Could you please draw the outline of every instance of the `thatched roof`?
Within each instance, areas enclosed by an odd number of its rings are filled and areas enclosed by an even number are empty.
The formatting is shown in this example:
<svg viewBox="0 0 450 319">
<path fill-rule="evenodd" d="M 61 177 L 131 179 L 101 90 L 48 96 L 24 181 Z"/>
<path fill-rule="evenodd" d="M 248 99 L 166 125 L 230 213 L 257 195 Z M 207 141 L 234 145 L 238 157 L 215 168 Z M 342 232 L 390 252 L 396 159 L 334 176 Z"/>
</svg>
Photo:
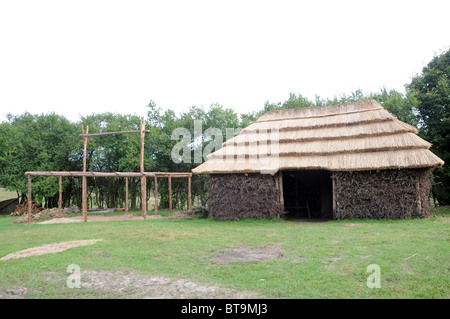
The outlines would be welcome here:
<svg viewBox="0 0 450 319">
<path fill-rule="evenodd" d="M 429 150 L 431 144 L 417 136 L 418 129 L 399 120 L 387 111 L 376 100 L 366 100 L 350 104 L 271 111 L 265 114 L 252 124 L 242 130 L 240 134 L 226 141 L 221 149 L 208 155 L 208 160 L 191 171 L 197 174 L 266 172 L 281 170 L 324 169 L 334 171 L 378 170 L 387 169 L 416 168 L 441 166 L 445 163 Z"/>
</svg>

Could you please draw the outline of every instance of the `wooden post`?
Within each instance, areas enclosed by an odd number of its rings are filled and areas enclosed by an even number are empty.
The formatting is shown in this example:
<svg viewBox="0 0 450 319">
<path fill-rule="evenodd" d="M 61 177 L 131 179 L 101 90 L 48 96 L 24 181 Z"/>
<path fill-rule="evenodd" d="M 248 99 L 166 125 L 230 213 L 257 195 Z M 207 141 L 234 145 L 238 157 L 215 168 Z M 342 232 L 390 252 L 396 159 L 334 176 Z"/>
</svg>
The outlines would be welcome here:
<svg viewBox="0 0 450 319">
<path fill-rule="evenodd" d="M 172 194 L 171 181 L 171 177 L 170 174 L 168 178 L 169 194 L 169 212 L 171 216 L 172 214 Z"/>
<path fill-rule="evenodd" d="M 299 199 L 298 188 L 298 181 L 297 177 L 298 179 L 297 175 L 295 181 L 296 185 L 295 183 L 296 200 L 296 216 L 298 219 L 299 215 L 299 202 L 298 197 Z"/>
<path fill-rule="evenodd" d="M 32 201 L 32 186 L 31 175 L 28 175 L 28 224 L 31 224 L 31 219 Z"/>
<path fill-rule="evenodd" d="M 157 178 L 155 175 L 154 179 L 155 185 L 155 215 L 158 215 L 158 185 Z"/>
<path fill-rule="evenodd" d="M 125 189 L 126 187 L 125 191 L 126 195 L 125 193 L 126 198 L 125 201 L 125 207 L 126 205 L 125 210 L 127 215 L 128 213 L 129 202 L 128 193 L 128 177 L 125 177 Z"/>
<path fill-rule="evenodd" d="M 284 202 L 284 197 L 283 184 L 283 180 L 282 171 L 280 171 L 279 174 L 279 179 L 280 195 L 280 203 L 282 207 L 282 208 L 283 213 L 285 209 Z"/>
<path fill-rule="evenodd" d="M 59 176 L 59 201 L 58 205 L 59 209 L 59 218 L 63 217 L 61 216 L 62 212 L 62 176 Z"/>
<path fill-rule="evenodd" d="M 82 180 L 82 214 L 84 222 L 87 222 L 87 177 L 83 175 Z M 83 166 L 83 172 L 86 172 L 86 163 L 87 143 L 87 135 L 89 130 L 89 126 L 86 127 L 86 132 L 84 132 L 84 128 L 82 125 L 82 130 L 84 143 L 84 147 Z"/>
<path fill-rule="evenodd" d="M 337 218 L 336 217 L 336 185 L 335 187 L 336 182 L 335 181 L 335 177 L 333 173 L 332 174 L 332 208 L 333 219 Z"/>
<path fill-rule="evenodd" d="M 141 178 L 141 198 L 142 216 L 145 220 L 146 219 L 147 207 L 146 209 L 147 200 L 146 195 L 147 197 L 146 186 L 146 178 L 147 177 L 143 176 Z"/>
<path fill-rule="evenodd" d="M 83 221 L 86 222 L 87 222 L 87 178 L 88 177 L 84 176 L 82 178 L 82 211 Z"/>
<path fill-rule="evenodd" d="M 192 211 L 191 200 L 191 178 L 189 175 L 188 180 L 188 210 L 189 212 Z"/>
<path fill-rule="evenodd" d="M 144 219 L 146 219 L 147 207 L 146 209 L 147 200 L 146 195 L 147 197 L 146 186 L 146 176 L 143 175 L 141 178 L 141 197 L 142 215 Z M 143 173 L 144 171 L 144 151 L 145 129 L 145 122 L 143 121 L 142 120 L 140 124 L 141 138 L 140 168 L 140 172 Z"/>
</svg>

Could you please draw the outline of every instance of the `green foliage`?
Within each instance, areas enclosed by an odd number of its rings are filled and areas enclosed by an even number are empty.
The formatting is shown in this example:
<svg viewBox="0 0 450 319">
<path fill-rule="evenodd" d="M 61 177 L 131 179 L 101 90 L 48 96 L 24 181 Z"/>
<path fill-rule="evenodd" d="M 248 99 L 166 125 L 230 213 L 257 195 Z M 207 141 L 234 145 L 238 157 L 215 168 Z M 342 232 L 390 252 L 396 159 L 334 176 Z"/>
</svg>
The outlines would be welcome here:
<svg viewBox="0 0 450 319">
<path fill-rule="evenodd" d="M 409 91 L 407 91 L 406 95 L 394 90 L 389 90 L 385 88 L 382 88 L 380 93 L 371 94 L 370 97 L 376 100 L 387 110 L 394 115 L 400 120 L 414 126 L 417 126 L 419 122 L 419 118 L 417 115 L 417 108 L 418 102 L 414 95 Z"/>
<path fill-rule="evenodd" d="M 23 174 L 27 171 L 52 171 L 65 170 L 69 164 L 70 160 L 68 155 L 73 151 L 76 144 L 76 130 L 75 126 L 63 117 L 52 113 L 45 115 L 33 115 L 26 113 L 19 116 L 8 115 L 8 121 L 0 124 L 1 139 L 0 148 L 0 186 L 12 190 L 25 194 L 27 191 L 27 177 Z M 40 201 L 43 197 L 53 197 L 58 191 L 58 182 L 54 179 L 49 179 L 35 178 L 34 182 L 36 198 Z"/>
<path fill-rule="evenodd" d="M 431 150 L 448 164 L 450 161 L 450 142 L 449 138 L 450 134 L 450 49 L 444 53 L 435 56 L 429 64 L 422 69 L 422 74 L 416 76 L 408 86 L 414 96 L 418 102 L 417 109 L 420 120 L 420 135 L 433 144 Z M 436 185 L 434 192 L 440 204 L 450 204 L 450 169 L 448 165 L 439 168 L 434 171 L 434 180 Z"/>
</svg>

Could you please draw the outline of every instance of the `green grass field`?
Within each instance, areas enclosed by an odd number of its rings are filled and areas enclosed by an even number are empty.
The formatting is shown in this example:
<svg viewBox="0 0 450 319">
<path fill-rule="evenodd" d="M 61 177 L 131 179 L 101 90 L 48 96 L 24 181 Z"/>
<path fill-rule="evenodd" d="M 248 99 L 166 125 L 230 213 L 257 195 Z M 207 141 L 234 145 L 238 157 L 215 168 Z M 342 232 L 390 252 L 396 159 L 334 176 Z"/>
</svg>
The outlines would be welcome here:
<svg viewBox="0 0 450 319">
<path fill-rule="evenodd" d="M 449 234 L 450 206 L 432 210 L 433 217 L 426 219 L 387 221 L 364 220 L 315 222 L 293 222 L 281 220 L 247 220 L 231 222 L 217 222 L 207 219 L 157 219 L 41 225 L 12 224 L 15 217 L 6 216 L 0 217 L 0 257 L 24 249 L 58 242 L 92 239 L 104 239 L 94 245 L 73 248 L 57 253 L 0 261 L 0 292 L 24 287 L 28 290 L 24 298 L 129 298 L 131 294 L 82 288 L 78 289 L 68 288 L 64 279 L 68 277 L 67 268 L 70 264 L 80 265 L 81 270 L 111 271 L 117 273 L 138 273 L 144 276 L 162 276 L 174 279 L 187 279 L 198 284 L 215 286 L 238 291 L 254 291 L 267 298 L 448 298 L 450 291 L 449 269 L 450 265 Z M 216 262 L 214 258 L 227 249 L 245 246 L 256 248 L 281 247 L 282 257 L 264 261 L 242 261 L 225 264 Z M 380 266 L 381 287 L 372 289 L 367 287 L 367 267 L 372 263 Z M 58 274 L 58 279 L 48 274 Z"/>
</svg>

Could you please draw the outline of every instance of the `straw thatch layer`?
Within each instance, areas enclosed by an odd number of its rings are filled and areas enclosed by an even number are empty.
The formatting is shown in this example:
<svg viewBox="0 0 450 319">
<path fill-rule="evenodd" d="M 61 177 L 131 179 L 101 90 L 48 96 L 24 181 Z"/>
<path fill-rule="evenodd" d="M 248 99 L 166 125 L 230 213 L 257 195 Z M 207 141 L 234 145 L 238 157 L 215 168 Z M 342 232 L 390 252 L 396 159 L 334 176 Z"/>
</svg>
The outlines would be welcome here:
<svg viewBox="0 0 450 319">
<path fill-rule="evenodd" d="M 210 195 L 208 208 L 209 210 L 209 217 L 218 220 L 232 220 L 252 218 L 273 218 L 280 217 L 282 210 L 280 202 L 280 195 L 277 178 L 271 175 L 251 174 L 246 175 L 242 174 L 221 174 L 219 175 L 211 175 L 208 181 L 209 191 Z"/>
<path fill-rule="evenodd" d="M 431 184 L 429 176 L 429 169 L 408 169 L 406 170 L 387 170 L 378 172 L 374 171 L 358 172 L 333 172 L 334 186 L 335 210 L 334 219 L 392 219 L 421 218 L 428 217 L 429 203 L 429 193 L 431 188 Z"/>
<path fill-rule="evenodd" d="M 427 149 L 432 145 L 413 133 L 401 133 L 397 134 L 387 135 L 373 137 L 349 138 L 345 139 L 319 140 L 298 141 L 297 143 L 284 143 L 265 145 L 259 145 L 255 143 L 250 145 L 241 144 L 235 146 L 227 144 L 227 146 L 213 153 L 209 158 L 222 158 L 230 154 L 245 154 L 251 156 L 257 156 L 261 154 L 267 154 L 283 156 L 295 155 L 299 156 L 306 155 L 319 155 L 349 153 L 359 153 L 391 150 L 412 149 L 416 148 L 421 149 Z"/>
<path fill-rule="evenodd" d="M 294 130 L 301 128 L 316 128 L 331 127 L 352 125 L 366 123 L 371 123 L 387 121 L 391 121 L 393 117 L 389 112 L 380 107 L 379 109 L 368 111 L 364 111 L 357 113 L 341 113 L 326 117 L 307 117 L 292 119 L 287 118 L 283 120 L 275 121 L 257 121 L 249 126 L 245 130 L 246 132 L 265 129 Z"/>
<path fill-rule="evenodd" d="M 400 121 L 383 108 L 379 103 L 372 99 L 351 104 L 273 111 L 267 113 L 245 129 L 237 136 L 226 141 L 221 149 L 209 155 L 206 162 L 193 169 L 193 173 L 200 174 L 275 172 L 281 170 L 324 169 L 334 171 L 346 171 L 436 167 L 445 164 L 442 160 L 429 151 L 431 144 L 417 136 L 417 129 Z"/>
<path fill-rule="evenodd" d="M 409 168 L 420 168 L 440 165 L 441 161 L 436 155 L 425 149 L 403 149 L 395 151 L 385 151 L 361 153 L 344 153 L 331 156 L 327 155 L 280 156 L 270 156 L 254 158 L 244 158 L 240 157 L 236 158 L 214 159 L 209 160 L 199 166 L 192 172 L 199 173 L 207 172 L 211 174 L 222 174 L 231 172 L 238 173 L 252 173 L 267 172 L 274 173 L 280 170 L 319 169 L 324 169 L 332 171 L 355 171 Z"/>
<path fill-rule="evenodd" d="M 333 116 L 337 114 L 349 114 L 375 110 L 382 108 L 378 102 L 374 100 L 366 100 L 347 104 L 335 105 L 324 107 L 312 107 L 291 109 L 275 110 L 268 112 L 258 119 L 259 122 L 268 121 L 276 121 L 288 119 L 299 118 L 303 118 L 324 117 Z"/>
<path fill-rule="evenodd" d="M 292 130 L 279 130 L 278 133 L 280 143 L 286 143 L 298 141 L 331 140 L 339 139 L 356 138 L 375 136 L 380 136 L 404 133 L 412 133 L 417 134 L 418 130 L 414 127 L 404 122 L 391 120 L 378 123 L 372 123 L 349 126 L 334 126 L 322 128 L 308 128 Z M 224 146 L 230 145 L 253 144 L 259 143 L 261 141 L 266 141 L 270 140 L 271 130 L 261 130 L 257 133 L 253 131 L 249 132 L 244 129 L 240 134 L 227 140 L 223 145 Z"/>
</svg>

